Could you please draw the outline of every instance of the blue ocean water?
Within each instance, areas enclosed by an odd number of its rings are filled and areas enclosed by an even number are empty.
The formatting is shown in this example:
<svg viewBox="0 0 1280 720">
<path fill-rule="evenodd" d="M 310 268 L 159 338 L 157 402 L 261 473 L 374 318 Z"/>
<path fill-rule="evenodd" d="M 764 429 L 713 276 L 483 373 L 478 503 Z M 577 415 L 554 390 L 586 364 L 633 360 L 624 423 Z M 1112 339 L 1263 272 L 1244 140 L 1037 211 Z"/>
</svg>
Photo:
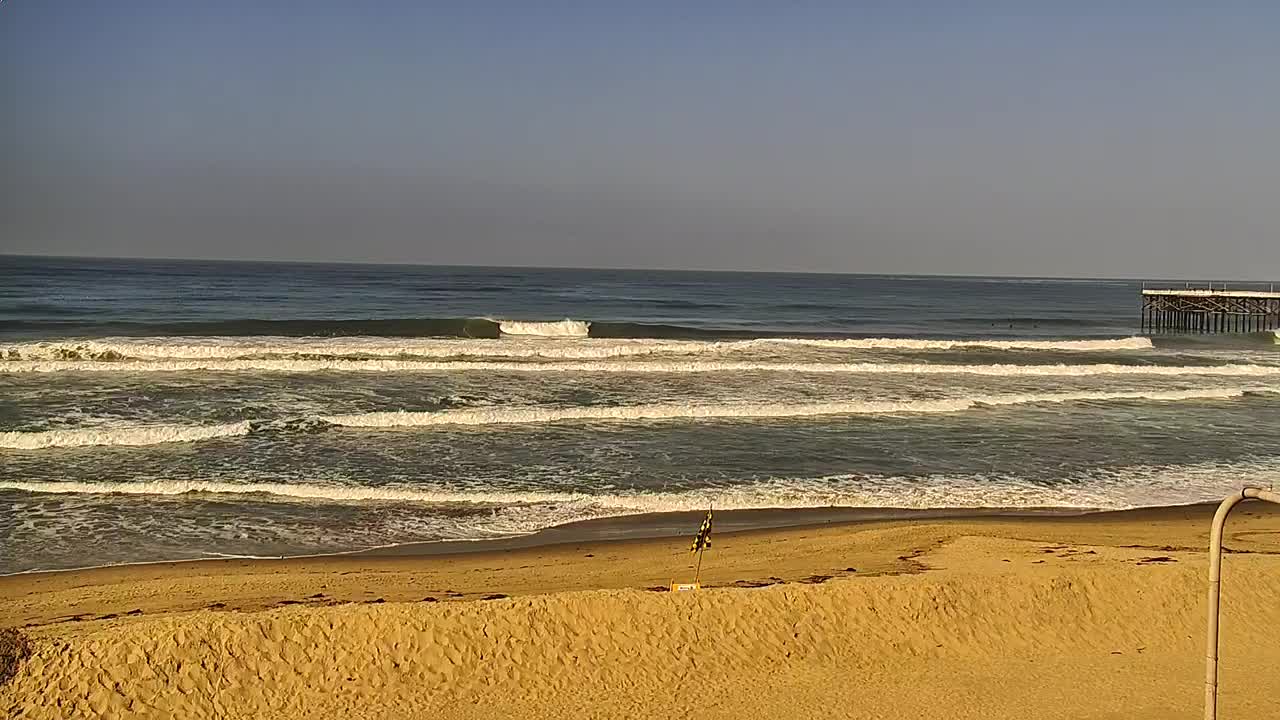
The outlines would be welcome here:
<svg viewBox="0 0 1280 720">
<path fill-rule="evenodd" d="M 506 537 L 580 519 L 685 509 L 799 507 L 1104 509 L 1208 500 L 1242 484 L 1280 477 L 1280 442 L 1271 430 L 1280 419 L 1280 357 L 1273 335 L 1149 338 L 1138 335 L 1139 281 L 338 265 L 0 257 L 0 503 L 0 572 L 154 560 L 338 552 L 399 543 Z"/>
<path fill-rule="evenodd" d="M 1104 281 L 624 270 L 536 269 L 44 258 L 10 257 L 0 260 L 6 283 L 0 291 L 0 331 L 7 336 L 44 337 L 114 333 L 129 335 L 220 334 L 353 335 L 376 329 L 395 336 L 466 335 L 454 321 L 487 318 L 544 320 L 581 317 L 594 323 L 593 337 L 629 336 L 876 335 L 947 337 L 993 337 L 1044 336 L 1103 337 L 1133 333 L 1137 318 L 1135 281 Z M 473 326 L 473 333 L 488 334 L 483 326 Z"/>
</svg>

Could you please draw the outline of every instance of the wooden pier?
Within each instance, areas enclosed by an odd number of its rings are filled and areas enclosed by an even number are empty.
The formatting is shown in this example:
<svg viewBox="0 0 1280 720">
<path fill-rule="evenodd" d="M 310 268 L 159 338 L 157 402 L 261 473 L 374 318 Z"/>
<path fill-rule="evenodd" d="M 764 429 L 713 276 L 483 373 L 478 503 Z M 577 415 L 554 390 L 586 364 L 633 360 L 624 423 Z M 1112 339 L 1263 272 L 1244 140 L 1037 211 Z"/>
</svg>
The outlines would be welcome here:
<svg viewBox="0 0 1280 720">
<path fill-rule="evenodd" d="M 1277 330 L 1280 326 L 1280 294 L 1273 287 L 1269 290 L 1226 289 L 1210 286 L 1199 288 L 1143 288 L 1142 328 L 1145 333 L 1245 333 Z"/>
</svg>

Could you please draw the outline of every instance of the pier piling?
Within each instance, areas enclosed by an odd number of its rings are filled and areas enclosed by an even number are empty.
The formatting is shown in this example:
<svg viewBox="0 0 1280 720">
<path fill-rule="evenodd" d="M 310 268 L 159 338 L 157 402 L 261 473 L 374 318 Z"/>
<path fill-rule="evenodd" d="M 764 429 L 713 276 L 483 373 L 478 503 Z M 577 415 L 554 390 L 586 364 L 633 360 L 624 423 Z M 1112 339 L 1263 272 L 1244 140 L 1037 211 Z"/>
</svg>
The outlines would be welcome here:
<svg viewBox="0 0 1280 720">
<path fill-rule="evenodd" d="M 1206 289 L 1181 288 L 1171 289 L 1142 287 L 1143 304 L 1141 318 L 1142 331 L 1148 333 L 1246 333 L 1274 331 L 1280 328 L 1280 292 L 1276 292 L 1273 285 L 1269 291 L 1243 290 L 1229 290 L 1224 287 L 1218 288 L 1211 284 Z"/>
</svg>

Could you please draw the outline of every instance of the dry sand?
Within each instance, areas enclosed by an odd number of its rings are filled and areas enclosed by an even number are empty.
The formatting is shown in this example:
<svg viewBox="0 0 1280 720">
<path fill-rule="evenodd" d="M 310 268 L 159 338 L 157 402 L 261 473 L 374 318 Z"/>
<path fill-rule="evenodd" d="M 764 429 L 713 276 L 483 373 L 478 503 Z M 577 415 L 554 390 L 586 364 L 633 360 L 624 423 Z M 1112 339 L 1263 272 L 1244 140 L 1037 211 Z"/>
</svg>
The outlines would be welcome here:
<svg viewBox="0 0 1280 720">
<path fill-rule="evenodd" d="M 341 718 L 548 718 L 690 716 L 709 718 L 1199 718 L 1202 687 L 1207 508 L 1183 508 L 1071 518 L 997 518 L 868 523 L 720 534 L 704 568 L 705 592 L 673 594 L 644 590 L 688 575 L 687 538 L 560 545 L 457 555 L 179 563 L 0 578 L 0 625 L 26 626 L 37 651 L 0 695 L 0 706 L 16 717 Z M 1222 718 L 1280 718 L 1280 540 L 1280 516 L 1260 504 L 1238 508 L 1230 523 L 1223 598 Z"/>
</svg>

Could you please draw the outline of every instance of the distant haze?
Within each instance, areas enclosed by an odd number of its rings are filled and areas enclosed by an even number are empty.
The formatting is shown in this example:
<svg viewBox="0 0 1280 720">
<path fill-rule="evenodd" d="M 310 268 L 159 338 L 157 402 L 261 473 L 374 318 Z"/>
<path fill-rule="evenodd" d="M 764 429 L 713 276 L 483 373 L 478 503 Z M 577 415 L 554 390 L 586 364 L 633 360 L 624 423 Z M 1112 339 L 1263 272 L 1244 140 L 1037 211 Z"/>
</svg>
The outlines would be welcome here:
<svg viewBox="0 0 1280 720">
<path fill-rule="evenodd" d="M 1280 41 L 1280 7 L 1262 3 L 895 3 L 690 3 L 537 3 L 328 2 L 8 0 L 0 5 L 0 251 L 15 253 L 520 265 L 1039 275 L 1280 279 Z"/>
</svg>

